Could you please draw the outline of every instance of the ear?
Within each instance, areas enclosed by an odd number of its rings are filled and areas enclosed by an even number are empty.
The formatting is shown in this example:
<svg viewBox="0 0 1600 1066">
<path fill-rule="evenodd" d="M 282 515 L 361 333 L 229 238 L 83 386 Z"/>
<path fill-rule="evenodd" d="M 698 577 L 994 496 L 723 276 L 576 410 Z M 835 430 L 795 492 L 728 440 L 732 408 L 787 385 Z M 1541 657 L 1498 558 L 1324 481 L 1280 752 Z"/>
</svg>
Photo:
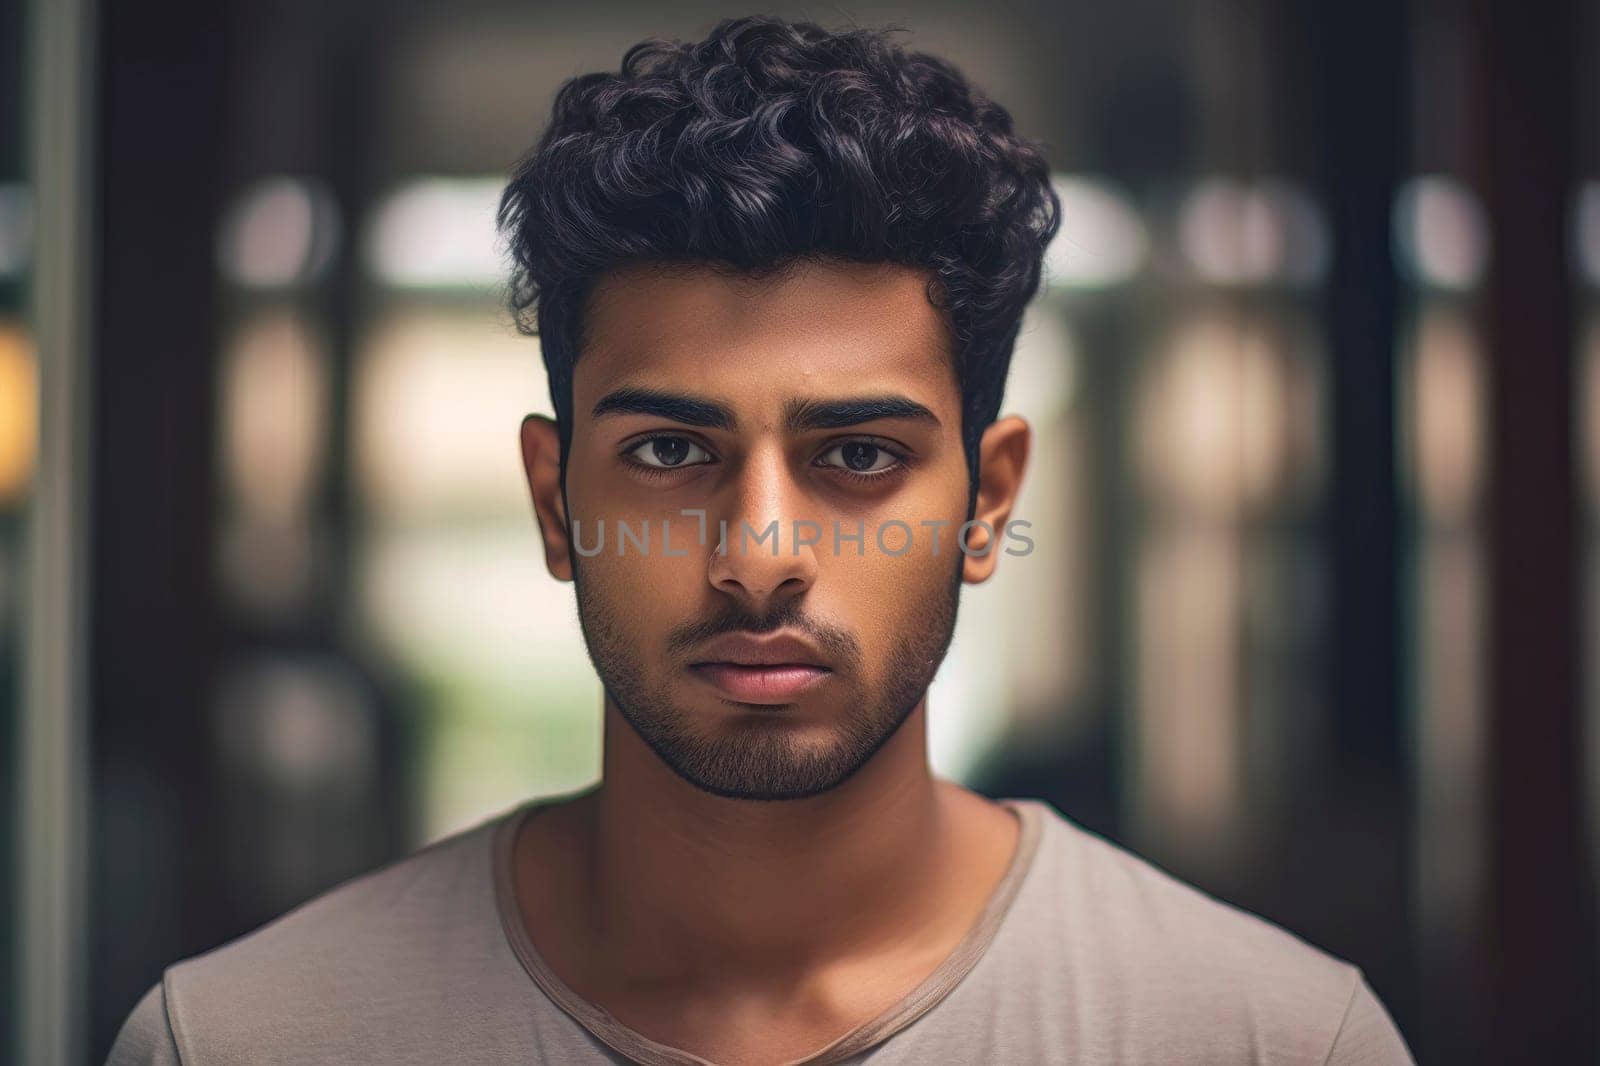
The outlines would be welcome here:
<svg viewBox="0 0 1600 1066">
<path fill-rule="evenodd" d="M 996 421 L 985 430 L 980 441 L 979 479 L 972 523 L 964 540 L 963 580 L 974 585 L 991 577 L 998 562 L 1004 532 L 1020 488 L 1030 448 L 1031 429 L 1020 416 L 1010 415 Z"/>
<path fill-rule="evenodd" d="M 572 577 L 569 530 L 560 481 L 560 454 L 559 435 L 556 423 L 546 416 L 530 414 L 523 419 L 520 428 L 521 454 L 526 477 L 544 545 L 547 569 L 557 580 L 570 581 Z"/>
</svg>

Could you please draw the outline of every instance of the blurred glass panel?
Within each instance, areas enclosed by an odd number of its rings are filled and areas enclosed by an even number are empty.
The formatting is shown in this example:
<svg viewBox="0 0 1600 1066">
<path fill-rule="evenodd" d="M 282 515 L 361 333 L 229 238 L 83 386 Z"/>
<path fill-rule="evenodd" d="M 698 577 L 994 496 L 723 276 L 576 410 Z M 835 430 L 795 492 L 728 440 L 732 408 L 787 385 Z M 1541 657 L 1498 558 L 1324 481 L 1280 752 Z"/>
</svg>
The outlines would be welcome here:
<svg viewBox="0 0 1600 1066">
<path fill-rule="evenodd" d="M 1061 225 L 1046 255 L 1046 283 L 1049 288 L 1096 289 L 1123 283 L 1133 278 L 1143 266 L 1149 249 L 1149 238 L 1141 216 L 1122 191 L 1110 181 L 1085 176 L 1056 175 L 1053 186 L 1061 200 Z"/>
<path fill-rule="evenodd" d="M 382 646 L 416 669 L 431 674 L 466 672 L 501 679 L 515 679 L 543 689 L 553 676 L 589 676 L 571 585 L 548 576 L 537 529 L 530 517 L 524 521 L 484 524 L 375 528 L 363 539 L 360 568 L 363 607 L 372 633 Z"/>
<path fill-rule="evenodd" d="M 1312 523 L 1326 472 L 1322 356 L 1313 324 L 1297 307 L 1212 302 L 1177 322 L 1164 344 L 1138 372 L 1130 416 L 1130 458 L 1140 491 L 1131 583 L 1131 773 L 1128 788 L 1134 837 L 1158 859 L 1214 884 L 1225 884 L 1267 848 L 1297 779 L 1312 769 L 1326 716 L 1319 694 L 1306 686 L 1323 633 L 1322 557 Z"/>
<path fill-rule="evenodd" d="M 1214 520 L 1238 520 L 1251 511 L 1267 509 L 1286 496 L 1301 501 L 1314 494 L 1320 474 L 1321 437 L 1314 365 L 1300 352 L 1285 347 L 1292 339 L 1258 319 L 1218 310 L 1194 316 L 1177 330 L 1170 348 L 1148 367 L 1136 405 L 1136 455 L 1152 506 L 1160 513 L 1181 513 Z M 1298 343 L 1310 343 L 1301 329 Z"/>
<path fill-rule="evenodd" d="M 1321 490 L 1324 462 L 1319 356 L 1310 324 L 1293 311 L 1244 310 L 1218 305 L 1179 322 L 1168 343 L 1142 370 L 1134 395 L 1132 453 L 1140 487 L 1141 513 L 1133 568 L 1133 770 L 1130 790 L 1137 837 L 1152 853 L 1191 872 L 1222 879 L 1269 836 L 1294 776 L 1308 765 L 1323 712 L 1302 683 L 1321 634 L 1318 557 L 1304 521 Z"/>
<path fill-rule="evenodd" d="M 315 497 L 325 470 L 329 440 L 329 371 L 326 341 L 301 312 L 287 306 L 267 308 L 247 315 L 225 346 L 219 374 L 220 460 L 224 504 L 218 558 L 223 583 L 240 607 L 278 617 L 307 603 L 316 577 Z"/>
<path fill-rule="evenodd" d="M 495 524 L 440 524 L 433 527 L 372 529 L 361 541 L 357 575 L 363 624 L 382 648 L 410 674 L 419 700 L 422 784 L 420 840 L 431 840 L 524 796 L 553 794 L 590 783 L 599 774 L 601 692 L 583 642 L 571 586 L 547 574 L 535 525 L 529 517 Z"/>
<path fill-rule="evenodd" d="M 1468 290 L 1479 284 L 1488 261 L 1490 234 L 1488 221 L 1476 195 L 1461 182 L 1449 176 L 1431 175 L 1414 178 L 1397 193 L 1393 218 L 1395 251 L 1401 271 L 1414 283 L 1423 287 L 1450 290 Z"/>
<path fill-rule="evenodd" d="M 1238 639 L 1240 624 L 1240 543 L 1230 530 L 1216 522 L 1198 521 L 1192 524 L 1169 523 L 1151 531 L 1139 551 L 1136 602 L 1138 622 L 1137 728 L 1139 749 L 1135 814 L 1145 838 L 1166 855 L 1177 854 L 1189 865 L 1221 864 L 1237 857 L 1236 832 L 1243 780 Z"/>
<path fill-rule="evenodd" d="M 1442 304 L 1423 309 L 1411 347 L 1409 377 L 1403 380 L 1405 410 L 1409 411 L 1409 463 L 1402 467 L 1430 528 L 1458 527 L 1475 522 L 1482 485 L 1485 450 L 1483 356 L 1475 325 L 1465 312 Z"/>
<path fill-rule="evenodd" d="M 507 264 L 502 257 L 494 219 L 505 181 L 501 176 L 478 178 L 421 178 L 402 186 L 381 203 L 373 217 L 366 241 L 366 262 L 372 274 L 387 285 L 416 288 L 493 287 L 504 283 Z"/>
<path fill-rule="evenodd" d="M 334 258 L 340 238 L 339 212 L 331 196 L 321 183 L 305 178 L 275 177 L 261 180 L 242 192 L 228 210 L 219 233 L 218 258 L 223 275 L 233 283 L 249 288 L 277 288 L 312 282 L 321 278 Z"/>
<path fill-rule="evenodd" d="M 327 346 L 303 315 L 286 307 L 251 315 L 237 332 L 225 351 L 221 370 L 222 460 L 229 503 L 250 516 L 270 520 L 285 520 L 307 509 L 325 460 L 328 417 Z"/>
<path fill-rule="evenodd" d="M 1417 773 L 1417 885 L 1421 955 L 1429 1011 L 1440 1021 L 1480 999 L 1470 983 L 1483 967 L 1474 944 L 1483 913 L 1487 855 L 1486 674 L 1486 550 L 1480 510 L 1486 466 L 1486 366 L 1479 331 L 1468 309 L 1437 297 L 1423 302 L 1414 327 L 1401 346 L 1399 411 L 1403 454 L 1400 472 L 1411 518 L 1412 569 L 1408 597 L 1414 605 L 1408 632 Z"/>
<path fill-rule="evenodd" d="M 1200 280 L 1223 285 L 1274 284 L 1297 286 L 1319 283 L 1326 271 L 1330 248 L 1325 222 L 1313 198 L 1287 179 L 1272 178 L 1249 182 L 1216 177 L 1199 181 L 1185 199 L 1178 216 L 1179 241 L 1184 257 Z"/>
<path fill-rule="evenodd" d="M 380 316 L 361 345 L 353 402 L 356 485 L 366 506 L 382 521 L 438 520 L 444 516 L 522 518 L 534 529 L 520 459 L 518 426 L 526 413 L 552 413 L 537 343 L 518 334 L 486 308 L 448 309 L 417 307 Z"/>
</svg>

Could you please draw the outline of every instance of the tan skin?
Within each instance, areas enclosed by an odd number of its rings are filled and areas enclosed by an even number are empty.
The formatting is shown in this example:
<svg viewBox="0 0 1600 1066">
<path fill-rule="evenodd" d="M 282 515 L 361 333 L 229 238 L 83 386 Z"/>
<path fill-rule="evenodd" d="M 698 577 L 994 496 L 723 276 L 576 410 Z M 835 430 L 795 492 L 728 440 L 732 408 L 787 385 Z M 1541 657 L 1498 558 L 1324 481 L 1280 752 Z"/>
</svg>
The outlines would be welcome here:
<svg viewBox="0 0 1600 1066">
<path fill-rule="evenodd" d="M 919 624 L 941 574 L 953 577 L 953 536 L 966 515 L 967 472 L 960 441 L 960 397 L 941 314 L 926 300 L 926 275 L 905 267 L 813 262 L 776 279 L 735 279 L 705 268 L 628 267 L 602 280 L 587 310 L 587 344 L 575 368 L 573 433 L 564 503 L 555 423 L 530 415 L 521 428 L 524 463 L 551 575 L 571 581 L 574 561 L 566 506 L 582 521 L 586 547 L 599 517 L 660 520 L 685 507 L 706 507 L 712 531 L 709 546 L 695 545 L 692 519 L 672 521 L 673 556 L 604 553 L 578 560 L 585 586 L 623 606 L 629 636 L 653 663 L 665 632 L 736 603 L 758 612 L 778 597 L 800 597 L 809 615 L 851 632 L 861 650 L 858 672 L 777 711 L 730 703 L 668 661 L 654 677 L 702 730 L 776 729 L 796 751 L 828 746 L 848 684 L 872 685 L 893 636 Z M 602 784 L 528 819 L 516 846 L 517 896 L 525 928 L 546 962 L 573 990 L 642 1035 L 727 1066 L 782 1063 L 805 1056 L 886 1011 L 928 976 L 972 928 L 1015 853 L 1019 823 L 1007 808 L 933 775 L 927 759 L 925 690 L 914 711 L 857 772 L 817 795 L 773 801 L 732 798 L 699 789 L 666 765 L 606 698 Z M 976 514 L 1000 531 L 1010 516 L 1028 455 L 1029 427 L 1006 416 L 983 433 Z M 809 517 L 828 529 L 839 518 L 912 517 L 913 550 L 901 555 L 790 544 L 791 520 Z M 893 394 L 926 407 L 934 419 L 883 418 L 846 427 L 792 432 L 783 416 L 788 401 Z M 649 413 L 590 414 L 598 400 L 623 385 L 664 390 L 722 403 L 736 418 L 732 429 L 685 426 Z M 715 460 L 650 478 L 624 460 L 625 449 L 650 432 L 685 434 Z M 912 461 L 881 482 L 856 483 L 839 472 L 837 444 L 864 438 L 893 445 Z M 781 551 L 715 552 L 717 518 L 759 529 L 778 518 Z M 979 526 L 959 564 L 964 583 L 988 580 L 1003 552 L 988 551 Z M 931 530 L 915 519 L 948 519 L 936 563 Z"/>
</svg>

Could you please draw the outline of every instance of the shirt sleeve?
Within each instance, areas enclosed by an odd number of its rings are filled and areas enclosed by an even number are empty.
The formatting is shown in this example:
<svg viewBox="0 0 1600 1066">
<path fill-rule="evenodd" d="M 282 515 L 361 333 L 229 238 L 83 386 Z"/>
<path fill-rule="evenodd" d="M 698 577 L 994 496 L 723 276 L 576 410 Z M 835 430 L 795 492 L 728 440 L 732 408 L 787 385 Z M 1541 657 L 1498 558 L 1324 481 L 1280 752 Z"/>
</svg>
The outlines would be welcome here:
<svg viewBox="0 0 1600 1066">
<path fill-rule="evenodd" d="M 106 1066 L 182 1066 L 182 1061 L 169 1023 L 162 982 L 157 982 L 143 996 L 123 1024 L 111 1049 Z"/>
<path fill-rule="evenodd" d="M 1358 979 L 1343 1020 L 1323 1066 L 1415 1066 L 1415 1061 L 1393 1021 L 1363 975 Z"/>
</svg>

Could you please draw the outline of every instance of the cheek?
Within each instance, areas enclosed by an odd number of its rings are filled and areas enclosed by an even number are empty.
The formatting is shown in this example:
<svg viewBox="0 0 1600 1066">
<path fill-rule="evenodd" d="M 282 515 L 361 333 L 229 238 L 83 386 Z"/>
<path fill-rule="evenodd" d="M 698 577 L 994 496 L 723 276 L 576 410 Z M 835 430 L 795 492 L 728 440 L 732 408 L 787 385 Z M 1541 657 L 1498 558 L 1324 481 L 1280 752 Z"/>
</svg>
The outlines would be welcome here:
<svg viewBox="0 0 1600 1066">
<path fill-rule="evenodd" d="M 861 561 L 881 566 L 897 580 L 917 582 L 947 573 L 952 566 L 951 555 L 959 552 L 956 536 L 965 518 L 964 482 L 943 476 L 917 491 L 897 499 L 868 520 L 866 542 L 867 559 Z M 843 553 L 854 551 L 851 545 L 844 545 Z"/>
<path fill-rule="evenodd" d="M 672 605 L 683 605 L 706 585 L 706 561 L 662 553 L 661 528 L 650 525 L 650 552 L 639 551 L 644 538 L 627 540 L 622 552 L 618 555 L 618 526 L 606 522 L 605 551 L 578 561 L 585 581 L 632 618 L 655 618 Z M 675 553 L 693 548 L 693 533 L 687 538 L 680 538 L 680 531 L 674 528 L 670 545 Z M 594 548 L 594 539 L 586 537 L 586 549 Z"/>
<path fill-rule="evenodd" d="M 589 557 L 579 557 L 580 578 L 586 598 L 604 608 L 611 626 L 626 632 L 633 646 L 643 649 L 654 648 L 661 635 L 691 619 L 683 613 L 702 601 L 707 584 L 704 559 L 663 555 L 660 526 L 651 524 L 648 556 L 640 552 L 637 541 L 627 540 L 624 553 L 618 555 L 618 528 L 614 522 L 606 522 L 604 550 Z M 675 527 L 671 528 L 671 551 L 692 551 L 693 530 L 686 535 Z M 584 548 L 592 551 L 599 534 L 585 535 Z"/>
<path fill-rule="evenodd" d="M 694 545 L 692 537 L 683 537 L 677 528 L 671 530 L 670 550 L 695 553 L 684 557 L 665 554 L 660 528 L 652 525 L 648 556 L 637 550 L 634 542 L 628 542 L 623 555 L 612 554 L 605 564 L 615 577 L 614 582 L 626 610 L 644 617 L 682 621 L 682 614 L 700 603 L 708 589 L 706 561 Z"/>
<path fill-rule="evenodd" d="M 881 650 L 901 640 L 907 632 L 931 624 L 934 608 L 947 597 L 960 561 L 956 538 L 961 516 L 929 513 L 914 515 L 908 512 L 866 527 L 864 554 L 858 555 L 854 543 L 843 542 L 835 556 L 832 545 L 825 541 L 819 562 L 823 565 L 822 582 L 836 591 L 864 644 Z M 944 520 L 944 526 L 921 526 L 924 519 L 931 523 Z M 906 525 L 893 524 L 897 518 Z"/>
</svg>

